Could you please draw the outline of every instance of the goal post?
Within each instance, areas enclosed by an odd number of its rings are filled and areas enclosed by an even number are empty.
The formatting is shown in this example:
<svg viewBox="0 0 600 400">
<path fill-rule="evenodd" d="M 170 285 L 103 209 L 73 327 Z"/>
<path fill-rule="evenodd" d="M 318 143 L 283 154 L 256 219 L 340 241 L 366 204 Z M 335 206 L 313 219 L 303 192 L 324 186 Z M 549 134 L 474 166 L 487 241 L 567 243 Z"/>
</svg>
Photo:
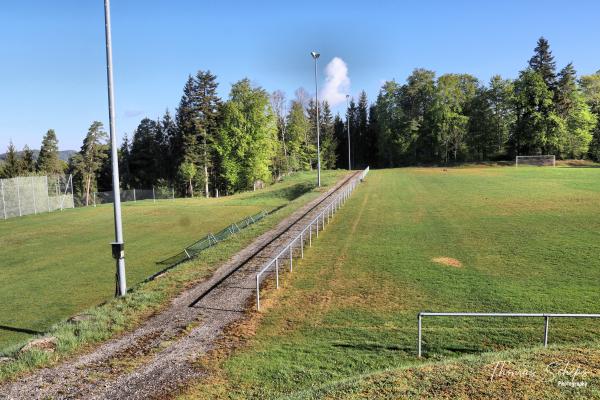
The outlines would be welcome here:
<svg viewBox="0 0 600 400">
<path fill-rule="evenodd" d="M 555 167 L 556 165 L 555 155 L 536 155 L 534 156 L 516 156 L 515 167 L 523 166 L 551 166 Z"/>
</svg>

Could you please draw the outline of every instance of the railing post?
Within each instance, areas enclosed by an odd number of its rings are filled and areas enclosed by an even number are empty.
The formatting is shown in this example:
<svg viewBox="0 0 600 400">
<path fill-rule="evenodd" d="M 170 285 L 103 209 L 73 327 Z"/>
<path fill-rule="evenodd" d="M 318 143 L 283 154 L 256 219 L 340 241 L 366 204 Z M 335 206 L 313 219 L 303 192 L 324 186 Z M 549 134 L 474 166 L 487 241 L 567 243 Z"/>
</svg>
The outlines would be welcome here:
<svg viewBox="0 0 600 400">
<path fill-rule="evenodd" d="M 304 246 L 303 235 L 303 231 L 300 236 L 300 242 L 301 256 L 302 260 L 304 257 Z"/>
<path fill-rule="evenodd" d="M 292 248 L 293 243 L 294 242 L 291 242 L 289 247 L 290 263 L 290 272 L 294 271 L 293 270 L 293 246 Z"/>
<path fill-rule="evenodd" d="M 259 289 L 260 291 L 259 284 L 259 276 L 257 273 L 256 280 L 256 298 L 257 310 L 260 310 L 260 294 Z"/>
<path fill-rule="evenodd" d="M 276 288 L 279 289 L 279 271 L 278 258 L 275 259 L 276 277 Z"/>
<path fill-rule="evenodd" d="M 418 358 L 421 358 L 422 354 L 422 316 L 420 312 L 418 315 L 418 347 L 417 351 L 418 355 Z"/>
<path fill-rule="evenodd" d="M 309 247 L 312 247 L 312 222 L 309 226 Z"/>
<path fill-rule="evenodd" d="M 153 203 L 156 203 L 155 193 L 155 189 L 153 185 L 152 187 L 153 201 Z"/>
<path fill-rule="evenodd" d="M 134 187 L 133 192 L 133 197 L 135 203 L 136 201 L 136 190 Z"/>
<path fill-rule="evenodd" d="M 548 336 L 549 322 L 549 318 L 548 316 L 544 316 L 545 320 L 544 337 L 544 347 L 547 347 L 548 341 Z"/>
<path fill-rule="evenodd" d="M 319 235 L 319 216 L 317 216 L 316 221 L 316 236 L 318 239 Z"/>
</svg>

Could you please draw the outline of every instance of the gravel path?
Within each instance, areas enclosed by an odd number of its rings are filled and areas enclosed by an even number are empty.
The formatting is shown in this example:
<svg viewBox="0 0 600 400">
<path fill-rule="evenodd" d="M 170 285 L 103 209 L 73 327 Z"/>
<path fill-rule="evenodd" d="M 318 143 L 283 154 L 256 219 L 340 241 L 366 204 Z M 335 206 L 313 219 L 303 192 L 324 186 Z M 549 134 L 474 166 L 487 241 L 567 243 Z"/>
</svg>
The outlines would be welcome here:
<svg viewBox="0 0 600 400">
<path fill-rule="evenodd" d="M 264 263 L 267 258 L 275 254 L 313 218 L 327 203 L 316 206 L 321 200 L 341 187 L 344 179 L 333 188 L 280 222 L 275 228 L 259 237 L 251 244 L 218 268 L 211 277 L 179 295 L 166 310 L 152 317 L 137 329 L 119 338 L 108 341 L 91 352 L 49 368 L 39 370 L 17 381 L 0 387 L 0 399 L 133 399 L 164 398 L 192 379 L 202 375 L 203 371 L 192 362 L 210 350 L 227 326 L 241 319 L 253 303 L 255 292 L 255 273 Z M 308 211 L 298 222 L 295 221 Z"/>
</svg>

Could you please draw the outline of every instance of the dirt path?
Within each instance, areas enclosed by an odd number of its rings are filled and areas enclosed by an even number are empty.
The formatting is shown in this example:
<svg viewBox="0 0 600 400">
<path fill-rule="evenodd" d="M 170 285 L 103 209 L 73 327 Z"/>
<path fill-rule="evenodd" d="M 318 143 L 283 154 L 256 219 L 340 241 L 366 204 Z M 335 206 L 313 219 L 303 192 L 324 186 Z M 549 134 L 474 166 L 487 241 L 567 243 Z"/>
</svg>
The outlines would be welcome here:
<svg viewBox="0 0 600 400">
<path fill-rule="evenodd" d="M 98 399 L 131 399 L 164 398 L 190 380 L 203 374 L 202 370 L 195 366 L 193 362 L 211 349 L 226 327 L 242 318 L 254 300 L 255 273 L 263 264 L 266 259 L 277 252 L 328 203 L 318 204 L 321 200 L 340 188 L 344 178 L 333 188 L 295 212 L 270 231 L 262 235 L 251 244 L 217 269 L 212 277 L 179 295 L 166 310 L 151 318 L 134 331 L 100 346 L 93 351 L 51 368 L 40 369 L 18 381 L 0 387 L 0 399 L 69 399 L 73 398 Z"/>
</svg>

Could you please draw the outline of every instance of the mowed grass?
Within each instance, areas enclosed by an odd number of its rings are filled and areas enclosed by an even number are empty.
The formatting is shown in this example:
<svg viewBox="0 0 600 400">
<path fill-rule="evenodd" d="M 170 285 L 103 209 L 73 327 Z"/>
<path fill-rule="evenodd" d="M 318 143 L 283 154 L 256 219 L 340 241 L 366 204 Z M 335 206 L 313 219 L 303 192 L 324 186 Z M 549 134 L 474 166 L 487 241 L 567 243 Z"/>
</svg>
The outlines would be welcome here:
<svg viewBox="0 0 600 400">
<path fill-rule="evenodd" d="M 416 360 L 417 316 L 418 311 L 560 312 L 587 313 L 600 312 L 600 258 L 600 168 L 534 168 L 486 167 L 482 168 L 413 168 L 372 171 L 299 263 L 295 265 L 293 274 L 281 277 L 282 289 L 263 292 L 265 308 L 240 329 L 247 342 L 227 357 L 216 355 L 202 362 L 213 369 L 212 375 L 189 390 L 188 398 L 278 398 L 284 396 L 308 398 L 355 396 L 355 391 L 334 390 L 339 382 L 359 380 L 352 388 L 366 389 L 359 376 L 397 368 L 408 368 L 484 352 L 540 346 L 543 333 L 543 319 L 424 319 L 424 360 Z M 550 344 L 579 344 L 596 340 L 600 331 L 600 320 L 551 320 Z M 360 398 L 418 396 L 415 373 L 398 378 L 380 377 L 374 391 Z M 430 378 L 429 384 L 442 391 L 425 393 L 443 396 L 450 382 L 460 382 L 469 387 L 469 368 L 461 375 L 459 365 L 453 373 Z M 442 265 L 431 260 L 442 257 L 457 259 L 462 267 Z M 381 384 L 405 390 L 385 392 Z M 461 392 L 449 397 L 460 397 L 469 392 Z M 419 374 L 436 371 L 432 367 Z"/>
<path fill-rule="evenodd" d="M 111 298 L 114 292 L 114 266 L 109 243 L 114 240 L 113 211 L 111 204 L 96 207 L 80 208 L 0 221 L 0 350 L 31 337 L 33 332 L 45 332 L 55 323 Z M 130 288 L 162 268 L 156 262 L 181 251 L 184 247 L 211 232 L 217 232 L 232 223 L 263 210 L 271 210 L 288 204 L 292 200 L 313 189 L 315 174 L 303 173 L 288 177 L 282 182 L 260 191 L 213 199 L 203 198 L 132 202 L 123 203 L 123 223 L 125 240 L 127 278 Z M 333 183 L 342 173 L 326 172 L 327 183 Z"/>
</svg>

